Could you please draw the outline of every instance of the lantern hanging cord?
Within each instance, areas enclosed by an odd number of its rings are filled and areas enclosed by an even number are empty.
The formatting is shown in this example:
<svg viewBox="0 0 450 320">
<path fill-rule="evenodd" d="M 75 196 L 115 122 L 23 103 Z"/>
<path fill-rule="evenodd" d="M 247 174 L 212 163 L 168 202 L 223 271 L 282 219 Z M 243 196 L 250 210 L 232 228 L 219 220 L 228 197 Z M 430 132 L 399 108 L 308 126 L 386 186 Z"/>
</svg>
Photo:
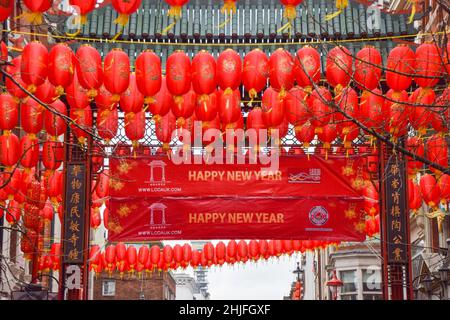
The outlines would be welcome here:
<svg viewBox="0 0 450 320">
<path fill-rule="evenodd" d="M 344 9 L 348 6 L 348 0 L 336 0 L 336 4 L 335 6 L 339 10 L 331 14 L 326 15 L 325 20 L 326 21 L 332 20 L 333 19 L 341 14 Z"/>
<path fill-rule="evenodd" d="M 64 39 L 72 41 L 79 41 L 105 43 L 116 43 L 142 45 L 178 46 L 213 47 L 223 47 L 224 43 L 201 43 L 179 42 L 149 42 L 126 40 L 116 40 L 105 38 L 76 37 L 72 37 L 65 35 L 56 35 L 32 32 L 13 30 L 0 30 L 4 33 L 7 33 L 49 38 L 60 39 Z M 270 47 L 279 46 L 284 46 L 295 45 L 299 46 L 327 44 L 346 43 L 368 42 L 401 39 L 421 37 L 436 35 L 445 35 L 444 30 L 439 32 L 419 33 L 406 35 L 388 36 L 372 38 L 356 39 L 330 40 L 326 40 L 306 42 L 301 42 L 269 43 L 233 43 L 225 44 L 231 47 L 241 47 L 239 46 L 250 47 L 255 46 L 259 47 L 272 46 Z"/>
</svg>

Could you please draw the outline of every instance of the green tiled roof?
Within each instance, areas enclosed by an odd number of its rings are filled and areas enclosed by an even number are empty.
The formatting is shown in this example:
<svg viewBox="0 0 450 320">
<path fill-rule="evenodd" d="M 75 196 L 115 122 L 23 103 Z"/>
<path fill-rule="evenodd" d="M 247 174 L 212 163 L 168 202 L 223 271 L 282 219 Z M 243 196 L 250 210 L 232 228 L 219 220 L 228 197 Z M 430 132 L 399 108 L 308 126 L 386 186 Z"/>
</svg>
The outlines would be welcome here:
<svg viewBox="0 0 450 320">
<path fill-rule="evenodd" d="M 167 17 L 168 6 L 164 1 L 144 0 L 137 12 L 132 14 L 121 38 L 148 41 L 154 41 L 158 39 L 179 38 L 186 40 L 238 39 L 246 40 L 259 39 L 275 39 L 285 36 L 276 31 L 287 22 L 283 15 L 283 8 L 278 0 L 238 0 L 237 5 L 237 12 L 231 21 L 223 28 L 217 28 L 225 19 L 225 15 L 219 12 L 223 1 L 216 1 L 192 0 L 182 9 L 182 17 L 175 26 L 167 35 L 161 35 L 162 30 L 171 23 L 172 19 Z M 381 21 L 378 29 L 369 29 L 367 21 L 369 19 L 367 7 L 355 1 L 349 1 L 349 5 L 342 14 L 330 21 L 325 21 L 325 15 L 335 11 L 334 1 L 326 0 L 307 0 L 301 5 L 297 7 L 297 17 L 293 24 L 292 36 L 297 39 L 309 39 L 313 37 L 327 38 L 331 37 L 344 38 L 352 38 L 412 34 L 416 33 L 413 26 L 407 23 L 407 15 L 392 15 L 385 13 L 381 13 Z M 89 14 L 88 23 L 83 27 L 80 37 L 110 38 L 118 33 L 119 27 L 112 22 L 117 18 L 117 12 L 109 5 Z M 75 31 L 61 29 L 62 33 Z"/>
</svg>

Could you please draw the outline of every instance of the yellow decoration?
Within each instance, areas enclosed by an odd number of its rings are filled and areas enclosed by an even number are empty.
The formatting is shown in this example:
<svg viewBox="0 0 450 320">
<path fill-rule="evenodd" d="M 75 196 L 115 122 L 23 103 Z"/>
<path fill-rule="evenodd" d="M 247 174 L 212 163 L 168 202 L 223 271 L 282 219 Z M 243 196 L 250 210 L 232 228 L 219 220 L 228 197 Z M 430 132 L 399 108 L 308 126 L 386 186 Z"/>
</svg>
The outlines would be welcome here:
<svg viewBox="0 0 450 320">
<path fill-rule="evenodd" d="M 289 30 L 289 35 L 291 32 L 293 20 L 297 17 L 296 11 L 296 7 L 292 5 L 286 5 L 285 8 L 283 16 L 288 20 L 288 22 L 276 31 L 278 32 L 282 32 L 286 30 Z"/>
<path fill-rule="evenodd" d="M 164 35 L 175 26 L 179 18 L 180 19 L 182 15 L 182 7 L 180 6 L 172 6 L 168 11 L 167 16 L 168 14 L 169 18 L 173 18 L 174 20 L 174 22 L 169 25 L 162 31 L 162 35 Z"/>
<path fill-rule="evenodd" d="M 339 10 L 331 14 L 326 15 L 325 20 L 328 21 L 333 19 L 343 12 L 342 11 L 348 6 L 348 0 L 336 0 L 336 2 L 335 6 Z"/>
<path fill-rule="evenodd" d="M 412 5 L 411 14 L 409 18 L 408 23 L 409 24 L 413 23 L 415 14 L 417 10 L 417 0 L 408 0 L 408 3 Z"/>
</svg>

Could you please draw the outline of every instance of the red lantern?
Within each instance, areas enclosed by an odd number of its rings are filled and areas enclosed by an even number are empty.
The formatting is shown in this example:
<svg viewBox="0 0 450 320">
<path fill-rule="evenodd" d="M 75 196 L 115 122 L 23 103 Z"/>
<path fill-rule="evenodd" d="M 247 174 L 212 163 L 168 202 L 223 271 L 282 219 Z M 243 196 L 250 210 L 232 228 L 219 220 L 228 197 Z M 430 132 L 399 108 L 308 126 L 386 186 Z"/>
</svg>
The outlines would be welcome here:
<svg viewBox="0 0 450 320">
<path fill-rule="evenodd" d="M 6 1 L 1 4 L 0 5 L 0 22 L 2 22 L 6 20 L 11 14 L 14 8 L 14 1 Z"/>
<path fill-rule="evenodd" d="M 162 256 L 164 263 L 165 266 L 169 266 L 172 263 L 173 259 L 173 250 L 171 246 L 169 245 L 165 245 L 163 248 Z"/>
<path fill-rule="evenodd" d="M 42 155 L 42 160 L 45 168 L 52 171 L 58 169 L 61 165 L 64 158 L 64 147 L 62 142 L 56 141 L 47 141 L 43 144 Z"/>
<path fill-rule="evenodd" d="M 12 225 L 16 225 L 19 221 L 21 217 L 22 212 L 19 203 L 16 201 L 12 200 L 8 203 L 5 217 L 8 223 Z"/>
<path fill-rule="evenodd" d="M 113 22 L 118 24 L 124 28 L 128 24 L 129 16 L 135 12 L 139 7 L 142 1 L 143 0 L 111 0 L 111 3 L 114 9 L 118 12 L 119 15 L 118 18 Z"/>
<path fill-rule="evenodd" d="M 363 91 L 361 95 L 359 109 L 357 119 L 367 127 L 375 130 L 380 131 L 384 128 L 384 118 L 385 118 L 383 114 L 385 102 L 384 100 L 383 93 L 379 89 L 375 89 L 371 91 Z"/>
<path fill-rule="evenodd" d="M 261 108 L 257 107 L 258 108 L 253 108 L 249 113 L 247 117 L 247 131 L 248 129 L 252 129 L 254 130 L 256 134 L 255 138 L 258 143 L 259 144 L 260 144 L 265 141 L 259 141 L 260 137 L 260 130 L 265 129 L 267 128 L 263 117 L 264 112 Z"/>
<path fill-rule="evenodd" d="M 171 17 L 176 20 L 180 18 L 181 18 L 182 6 L 183 6 L 188 3 L 188 0 L 165 0 L 165 1 L 169 6 L 170 4 L 170 8 L 168 12 L 168 16 Z"/>
<path fill-rule="evenodd" d="M 145 134 L 145 126 L 146 120 L 144 111 L 139 111 L 141 112 L 135 113 L 130 112 L 125 114 L 125 133 L 128 138 L 133 142 L 133 147 L 137 147 L 138 140 L 143 139 Z"/>
<path fill-rule="evenodd" d="M 128 264 L 129 270 L 132 274 L 135 271 L 137 262 L 137 252 L 136 248 L 132 245 L 129 245 L 126 252 L 126 261 Z"/>
<path fill-rule="evenodd" d="M 154 103 L 154 96 L 160 91 L 162 82 L 161 69 L 161 62 L 160 57 L 156 55 L 153 51 L 149 50 L 145 50 L 138 56 L 135 62 L 136 79 L 136 83 L 139 90 L 145 97 L 144 103 L 147 104 Z"/>
<path fill-rule="evenodd" d="M 94 271 L 95 273 L 99 273 L 99 265 L 101 265 L 101 258 L 100 247 L 97 245 L 92 245 L 89 250 L 89 265 L 90 271 Z"/>
<path fill-rule="evenodd" d="M 127 257 L 127 249 L 125 244 L 121 242 L 118 242 L 115 249 L 116 255 L 116 259 L 118 268 L 122 268 L 122 270 L 124 265 Z"/>
<path fill-rule="evenodd" d="M 241 114 L 240 102 L 241 103 L 240 97 L 240 93 L 238 90 L 232 91 L 227 90 L 223 91 L 221 90 L 217 92 L 219 109 L 219 116 L 222 124 L 227 125 L 235 122 L 240 119 Z"/>
<path fill-rule="evenodd" d="M 6 72 L 12 76 L 14 80 L 20 84 L 23 88 L 27 88 L 27 84 L 22 80 L 21 75 L 21 66 L 22 56 L 17 56 L 19 57 L 14 58 L 6 68 Z M 7 76 L 5 83 L 7 89 L 10 94 L 18 99 L 23 99 L 29 95 L 24 91 L 11 80 Z"/>
<path fill-rule="evenodd" d="M 21 105 L 21 118 L 22 126 L 23 130 L 29 134 L 36 135 L 42 130 L 43 126 L 43 114 L 44 108 L 37 102 L 33 99 L 29 98 L 26 102 Z"/>
<path fill-rule="evenodd" d="M 97 89 L 99 89 L 102 84 L 103 80 L 102 61 L 100 54 L 95 48 L 87 44 L 85 44 L 78 49 L 76 53 L 76 70 L 78 78 L 80 84 L 84 89 L 88 90 L 88 98 L 93 99 L 97 94 Z"/>
<path fill-rule="evenodd" d="M 66 97 L 69 104 L 72 109 L 82 109 L 86 108 L 89 104 L 90 103 L 88 95 L 88 91 L 81 86 L 79 82 L 77 73 L 75 71 L 74 75 L 73 80 L 70 85 L 66 88 Z"/>
<path fill-rule="evenodd" d="M 92 132 L 92 121 L 93 123 L 92 115 L 92 111 L 89 105 L 83 109 L 70 109 L 70 117 L 77 126 L 71 124 L 71 129 L 76 136 L 77 136 L 80 143 L 84 143 L 85 140 L 89 137 L 89 133 Z"/>
<path fill-rule="evenodd" d="M 139 265 L 144 266 L 149 258 L 149 247 L 145 245 L 139 248 L 138 255 L 138 264 L 141 264 Z"/>
<path fill-rule="evenodd" d="M 31 24 L 40 25 L 43 23 L 43 16 L 42 18 L 43 13 L 51 8 L 53 4 L 53 0 L 23 0 L 24 5 L 30 10 L 30 13 L 28 13 L 24 14 L 24 18 Z"/>
<path fill-rule="evenodd" d="M 410 106 L 409 118 L 411 126 L 418 131 L 419 135 L 423 135 L 426 133 L 427 129 L 431 122 L 434 114 L 431 108 L 434 103 L 435 99 L 435 94 L 433 89 L 420 87 L 413 92 L 409 98 L 409 102 L 412 104 L 418 104 L 426 106 Z"/>
<path fill-rule="evenodd" d="M 309 46 L 305 46 L 298 50 L 296 55 L 294 72 L 296 81 L 298 86 L 303 87 L 313 87 L 313 83 L 318 84 L 320 80 L 321 76 L 321 69 L 320 56 L 319 52 L 315 49 Z"/>
<path fill-rule="evenodd" d="M 48 178 L 47 187 L 47 195 L 50 199 L 55 206 L 58 202 L 58 197 L 62 195 L 63 185 L 63 176 L 61 171 L 56 171 Z"/>
<path fill-rule="evenodd" d="M 393 91 L 391 88 L 386 95 L 387 99 L 385 101 L 385 108 L 389 113 L 389 121 L 386 122 L 387 128 L 385 129 L 389 130 L 390 134 L 395 138 L 406 134 L 406 127 L 408 119 L 408 115 L 406 111 L 409 97 L 406 91 Z M 392 102 L 392 100 L 396 102 Z"/>
<path fill-rule="evenodd" d="M 208 95 L 214 92 L 216 88 L 216 63 L 214 57 L 204 49 L 196 54 L 192 61 L 192 65 L 191 69 L 192 75 L 192 80 L 193 90 L 199 95 Z"/>
<path fill-rule="evenodd" d="M 429 174 L 424 174 L 420 179 L 420 188 L 423 199 L 428 206 L 434 209 L 438 207 L 439 206 L 440 198 L 440 189 L 438 185 L 434 176 Z"/>
<path fill-rule="evenodd" d="M 98 228 L 100 226 L 101 222 L 101 220 L 100 211 L 98 207 L 94 207 L 96 208 L 91 208 L 90 213 L 90 227 L 94 229 L 94 230 Z"/>
<path fill-rule="evenodd" d="M 196 93 L 191 89 L 189 92 L 183 95 L 181 99 L 174 99 L 178 101 L 168 104 L 172 106 L 171 110 L 177 121 L 181 125 L 183 125 L 184 121 L 190 117 L 191 117 L 194 112 L 196 105 L 197 101 L 197 97 Z"/>
<path fill-rule="evenodd" d="M 323 148 L 325 149 L 326 153 L 326 159 L 327 157 L 328 151 L 331 147 L 331 143 L 337 138 L 337 128 L 335 124 L 328 124 L 324 126 L 322 131 L 321 132 L 317 132 L 318 139 L 323 143 Z"/>
<path fill-rule="evenodd" d="M 367 46 L 359 51 L 356 56 L 355 63 L 355 68 L 354 79 L 359 89 L 371 91 L 377 88 L 381 78 L 382 70 L 382 58 L 379 50 L 371 46 Z"/>
<path fill-rule="evenodd" d="M 408 137 L 406 141 L 406 149 L 416 155 L 422 157 L 424 156 L 424 146 L 423 142 L 420 138 L 413 136 L 412 137 Z M 408 175 L 412 177 L 416 175 L 418 171 L 422 169 L 423 165 L 424 164 L 420 161 L 416 161 L 412 158 L 411 157 L 407 157 L 407 165 Z"/>
<path fill-rule="evenodd" d="M 150 249 L 150 260 L 154 267 L 156 268 L 160 259 L 160 257 L 161 251 L 159 246 L 155 245 L 153 245 Z"/>
<path fill-rule="evenodd" d="M 104 70 L 103 68 L 104 84 L 106 90 L 113 94 L 112 101 L 117 103 L 120 99 L 120 95 L 127 90 L 129 85 L 130 63 L 128 55 L 125 52 L 118 48 L 115 48 L 106 55 L 104 59 Z M 141 2 L 136 0 L 131 0 L 130 4 L 133 4 L 135 2 Z M 123 0 L 114 0 L 113 2 L 126 2 Z"/>
<path fill-rule="evenodd" d="M 238 256 L 240 261 L 246 262 L 248 259 L 248 247 L 247 243 L 243 240 L 241 240 L 238 242 L 237 249 L 237 256 Z"/>
<path fill-rule="evenodd" d="M 28 136 L 30 135 L 26 135 L 21 138 L 20 143 L 21 157 L 20 161 L 22 166 L 29 169 L 36 166 L 39 160 L 39 141 L 35 138 Z"/>
<path fill-rule="evenodd" d="M 440 165 L 445 168 L 448 168 L 448 145 L 445 138 L 437 134 L 435 134 L 428 139 L 426 143 L 426 154 L 428 159 L 433 162 Z M 433 168 L 429 169 L 436 173 L 439 174 L 441 172 Z"/>
<path fill-rule="evenodd" d="M 128 113 L 130 112 L 137 113 L 143 110 L 144 98 L 141 92 L 137 89 L 136 77 L 133 72 L 130 76 L 129 85 L 126 91 L 121 94 L 120 102 L 120 106 L 123 112 Z"/>
<path fill-rule="evenodd" d="M 389 54 L 387 61 L 386 81 L 389 87 L 390 88 L 395 91 L 400 91 L 405 90 L 410 87 L 415 68 L 415 54 L 408 46 L 400 45 L 393 49 Z"/>
<path fill-rule="evenodd" d="M 52 270 L 55 271 L 59 271 L 61 262 L 60 261 L 61 257 L 62 247 L 60 243 L 54 243 L 51 245 L 50 254 L 50 255 L 52 263 Z"/>
<path fill-rule="evenodd" d="M 412 179 L 408 179 L 408 203 L 409 209 L 413 211 L 415 213 L 421 208 L 422 204 L 422 199 L 419 186 L 415 183 L 414 183 Z"/>
<path fill-rule="evenodd" d="M 428 43 L 423 43 L 416 49 L 415 56 L 415 73 L 414 82 L 421 87 L 426 88 L 430 88 L 435 86 L 439 81 L 444 72 L 443 67 L 443 62 L 441 53 L 439 48 L 436 44 Z M 428 78 L 426 78 L 419 76 L 424 76 Z"/>
<path fill-rule="evenodd" d="M 251 240 L 249 243 L 248 248 L 249 254 L 251 258 L 255 261 L 258 259 L 259 259 L 260 253 L 259 249 L 259 245 L 258 241 L 254 240 Z"/>
<path fill-rule="evenodd" d="M 183 256 L 182 263 L 182 267 L 186 268 L 191 260 L 192 254 L 192 249 L 190 245 L 186 243 L 187 244 L 184 244 L 182 248 Z"/>
<path fill-rule="evenodd" d="M 167 87 L 170 93 L 175 96 L 180 97 L 187 93 L 191 88 L 191 63 L 189 57 L 182 50 L 178 50 L 170 55 L 167 59 L 166 64 L 166 81 Z"/>
<path fill-rule="evenodd" d="M 34 41 L 27 44 L 24 48 L 22 53 L 21 66 L 21 76 L 23 81 L 28 85 L 27 90 L 33 93 L 37 90 L 37 86 L 42 85 L 45 81 L 47 77 L 48 71 L 48 51 L 46 47 L 39 42 Z"/>
<path fill-rule="evenodd" d="M 207 242 L 204 246 L 202 252 L 203 255 L 204 253 L 207 263 L 209 264 L 213 262 L 214 256 L 214 247 L 211 242 Z"/>
<path fill-rule="evenodd" d="M 269 76 L 269 60 L 266 54 L 258 48 L 253 50 L 246 54 L 243 63 L 242 78 L 242 82 L 246 91 L 248 92 L 251 99 L 255 99 L 257 96 L 257 94 L 265 88 L 267 84 L 267 79 Z"/>
<path fill-rule="evenodd" d="M 234 263 L 236 261 L 237 257 L 237 244 L 235 240 L 230 240 L 227 245 L 227 251 L 226 253 L 228 262 L 230 263 Z"/>
<path fill-rule="evenodd" d="M 441 203 L 445 203 L 450 201 L 450 175 L 446 174 L 444 174 L 440 176 L 437 182 L 440 190 L 440 193 Z"/>
<path fill-rule="evenodd" d="M 51 222 L 53 219 L 54 212 L 53 211 L 53 206 L 47 201 L 44 207 L 40 212 L 40 215 L 45 222 Z"/>
<path fill-rule="evenodd" d="M 155 102 L 148 104 L 148 108 L 152 115 L 155 121 L 158 122 L 160 118 L 164 116 L 172 109 L 173 99 L 167 87 L 166 77 L 162 76 L 161 88 L 155 97 Z"/>
<path fill-rule="evenodd" d="M 323 126 L 329 123 L 331 118 L 331 111 L 326 102 L 331 101 L 331 93 L 327 89 L 323 87 L 319 87 L 312 92 L 307 99 L 307 103 L 311 114 L 312 112 L 312 117 L 310 121 L 312 126 L 315 127 L 317 133 L 321 131 Z"/>
<path fill-rule="evenodd" d="M 170 112 L 163 117 L 162 117 L 160 121 L 155 124 L 155 132 L 158 139 L 160 141 L 163 143 L 163 150 L 165 151 L 169 150 L 169 145 L 172 140 L 172 135 L 176 129 L 176 120 L 172 113 L 173 112 Z"/>
<path fill-rule="evenodd" d="M 14 166 L 18 161 L 21 155 L 19 152 L 20 148 L 19 139 L 15 134 L 10 133 L 8 134 L 4 134 L 0 136 L 0 162 L 5 166 L 9 168 Z"/>
<path fill-rule="evenodd" d="M 201 253 L 197 250 L 193 250 L 191 259 L 190 264 L 194 269 L 198 266 L 200 265 L 201 255 Z"/>
<path fill-rule="evenodd" d="M 80 24 L 83 25 L 87 23 L 87 15 L 96 8 L 97 0 L 69 0 L 69 4 L 74 7 L 76 11 L 80 18 L 79 19 Z"/>
<path fill-rule="evenodd" d="M 197 103 L 195 111 L 196 118 L 201 121 L 212 121 L 217 118 L 218 110 L 218 102 L 217 95 L 218 94 L 215 93 L 208 95 L 202 95 L 197 97 Z"/>
<path fill-rule="evenodd" d="M 291 54 L 283 48 L 278 48 L 270 57 L 269 62 L 269 66 L 270 86 L 277 91 L 280 91 L 281 98 L 284 98 L 285 92 L 289 90 L 293 87 L 294 83 L 294 73 L 295 65 L 294 60 Z"/>
<path fill-rule="evenodd" d="M 280 97 L 280 96 L 272 87 L 268 87 L 265 91 L 262 98 L 262 106 L 263 114 L 262 114 L 264 122 L 268 128 L 277 126 L 283 122 L 285 115 L 285 107 L 284 98 Z"/>
<path fill-rule="evenodd" d="M 66 132 L 66 123 L 62 116 L 67 116 L 67 109 L 64 103 L 60 100 L 56 100 L 49 106 L 52 111 L 45 109 L 44 114 L 44 125 L 45 129 L 50 136 L 56 137 L 61 135 Z"/>
<path fill-rule="evenodd" d="M 117 101 L 114 101 L 113 96 L 103 85 L 99 88 L 97 96 L 95 98 L 95 102 L 98 109 L 105 109 L 112 110 L 116 109 L 117 105 Z"/>
<path fill-rule="evenodd" d="M 310 117 L 307 102 L 306 103 L 307 93 L 303 89 L 298 87 L 293 87 L 288 93 L 285 100 L 285 108 L 286 118 L 294 127 L 303 125 Z"/>
<path fill-rule="evenodd" d="M 106 198 L 109 194 L 109 170 L 104 170 L 99 174 L 98 181 L 96 185 L 96 194 L 97 194 L 99 198 Z"/>
<path fill-rule="evenodd" d="M 74 56 L 73 52 L 69 46 L 65 43 L 58 43 L 50 50 L 48 60 L 48 81 L 56 87 L 56 91 L 58 95 L 62 95 L 64 92 L 64 88 L 68 87 L 72 83 L 73 79 L 74 71 Z"/>
<path fill-rule="evenodd" d="M 42 85 L 38 86 L 34 94 L 39 100 L 47 104 L 49 104 L 53 102 L 58 96 L 58 95 L 54 86 L 50 83 L 48 79 L 46 79 L 46 80 Z"/>
<path fill-rule="evenodd" d="M 314 139 L 315 135 L 315 128 L 313 127 L 309 121 L 302 125 L 298 126 L 295 127 L 295 135 L 304 148 L 308 148 L 310 144 Z"/>
<path fill-rule="evenodd" d="M 118 111 L 116 108 L 111 110 L 109 109 L 99 109 L 96 121 L 97 121 L 97 131 L 99 136 L 106 141 L 107 144 L 109 144 L 110 140 L 116 136 L 118 128 Z"/>
<path fill-rule="evenodd" d="M 349 83 L 353 73 L 353 58 L 352 54 L 348 49 L 344 47 L 339 46 L 335 47 L 328 52 L 326 63 L 326 77 L 328 82 L 337 92 L 344 87 L 346 87 Z"/>
<path fill-rule="evenodd" d="M 241 83 L 242 75 L 242 61 L 238 53 L 231 49 L 227 49 L 219 55 L 217 60 L 216 69 L 217 82 L 220 88 L 224 91 L 229 88 L 233 90 L 237 89 Z"/>
<path fill-rule="evenodd" d="M 218 264 L 221 265 L 225 262 L 226 254 L 226 248 L 225 244 L 221 241 L 218 242 L 215 249 L 215 255 L 217 259 Z"/>
<path fill-rule="evenodd" d="M 0 115 L 1 113 L 0 122 L 0 129 L 4 131 L 5 130 L 13 130 L 17 126 L 18 122 L 18 108 L 19 110 L 18 104 L 14 98 L 10 94 L 6 93 L 2 93 L 0 96 Z"/>
<path fill-rule="evenodd" d="M 116 248 L 114 245 L 110 245 L 106 247 L 105 252 L 105 263 L 106 261 L 105 269 L 107 269 L 109 273 L 112 273 L 113 269 L 114 270 L 116 263 Z"/>
</svg>

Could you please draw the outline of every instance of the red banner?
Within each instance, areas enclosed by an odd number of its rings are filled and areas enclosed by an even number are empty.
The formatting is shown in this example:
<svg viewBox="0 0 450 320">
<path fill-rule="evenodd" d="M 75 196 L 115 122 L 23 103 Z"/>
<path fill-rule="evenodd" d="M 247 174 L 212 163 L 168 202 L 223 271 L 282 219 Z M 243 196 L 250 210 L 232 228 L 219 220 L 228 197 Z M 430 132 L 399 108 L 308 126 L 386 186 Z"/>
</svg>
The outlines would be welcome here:
<svg viewBox="0 0 450 320">
<path fill-rule="evenodd" d="M 357 190 L 363 182 L 362 172 L 364 157 L 331 157 L 327 160 L 312 155 L 308 161 L 306 156 L 280 156 L 278 169 L 270 172 L 261 171 L 262 165 L 240 164 L 185 164 L 177 165 L 165 156 L 143 158 L 111 159 L 109 234 L 109 241 L 141 241 L 183 239 L 305 239 L 329 241 L 364 241 L 364 224 L 361 220 L 362 197 Z"/>
</svg>

